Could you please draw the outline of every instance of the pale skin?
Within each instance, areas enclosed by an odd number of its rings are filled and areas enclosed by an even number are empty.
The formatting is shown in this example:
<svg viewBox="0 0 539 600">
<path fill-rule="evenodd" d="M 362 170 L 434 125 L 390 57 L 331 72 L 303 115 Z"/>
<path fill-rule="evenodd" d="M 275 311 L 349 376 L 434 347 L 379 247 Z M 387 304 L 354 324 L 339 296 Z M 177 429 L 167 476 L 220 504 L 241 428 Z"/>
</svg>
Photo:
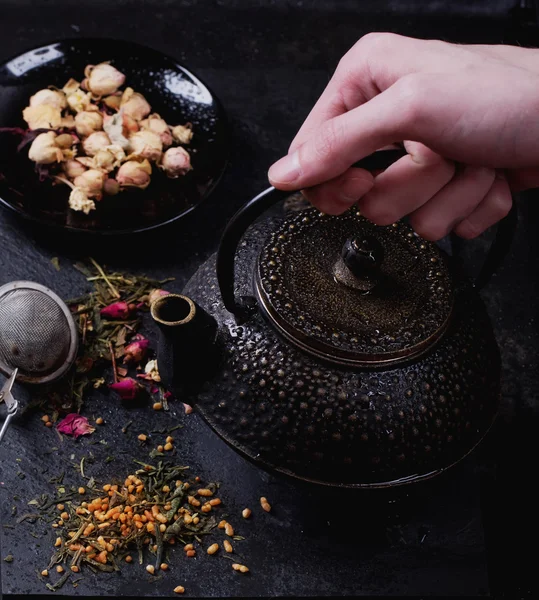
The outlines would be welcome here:
<svg viewBox="0 0 539 600">
<path fill-rule="evenodd" d="M 474 238 L 508 214 L 512 204 L 512 193 L 539 186 L 539 50 L 500 45 L 456 45 L 434 40 L 419 40 L 388 33 L 372 33 L 361 38 L 341 60 L 332 78 L 291 144 L 288 154 L 269 169 L 269 181 L 283 191 L 301 189 L 314 206 L 327 214 L 340 214 L 356 203 L 366 218 L 379 225 L 388 225 L 406 216 L 417 233 L 428 240 L 438 240 L 452 231 L 464 238 Z M 353 163 L 377 150 L 403 141 L 408 154 L 379 174 L 351 167 Z"/>
</svg>

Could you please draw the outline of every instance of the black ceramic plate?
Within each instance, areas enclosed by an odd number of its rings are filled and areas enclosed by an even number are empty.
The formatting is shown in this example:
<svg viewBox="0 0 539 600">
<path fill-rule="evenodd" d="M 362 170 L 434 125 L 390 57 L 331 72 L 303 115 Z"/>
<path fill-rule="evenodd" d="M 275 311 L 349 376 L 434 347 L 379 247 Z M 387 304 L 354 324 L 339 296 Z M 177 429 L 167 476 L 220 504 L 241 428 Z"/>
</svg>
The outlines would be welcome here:
<svg viewBox="0 0 539 600">
<path fill-rule="evenodd" d="M 16 149 L 20 139 L 16 135 L 0 133 L 0 204 L 20 215 L 37 223 L 78 232 L 98 234 L 119 234 L 150 230 L 175 220 L 194 209 L 211 193 L 225 169 L 227 158 L 227 130 L 226 117 L 219 101 L 203 82 L 174 59 L 152 49 L 124 41 L 100 39 L 78 39 L 62 41 L 29 51 L 0 65 L 0 127 L 26 127 L 21 114 L 33 93 L 52 84 L 61 88 L 71 76 L 81 81 L 85 65 L 108 61 L 126 75 L 126 85 L 145 95 L 154 111 L 172 125 L 189 122 L 193 124 L 194 136 L 188 148 L 193 168 L 184 178 L 170 179 L 154 168 L 151 183 L 146 190 L 131 189 L 113 197 L 105 197 L 88 216 L 68 209 L 69 191 L 66 186 L 52 186 L 50 181 L 40 182 L 26 149 L 18 153 Z"/>
</svg>

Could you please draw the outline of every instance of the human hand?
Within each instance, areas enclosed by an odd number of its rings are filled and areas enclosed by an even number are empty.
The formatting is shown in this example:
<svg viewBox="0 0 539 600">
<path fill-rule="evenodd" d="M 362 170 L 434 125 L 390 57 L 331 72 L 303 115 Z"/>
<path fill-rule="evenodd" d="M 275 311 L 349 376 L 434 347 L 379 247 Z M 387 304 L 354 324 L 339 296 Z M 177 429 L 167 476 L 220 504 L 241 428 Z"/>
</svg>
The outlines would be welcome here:
<svg viewBox="0 0 539 600">
<path fill-rule="evenodd" d="M 511 208 L 513 192 L 539 186 L 539 51 L 508 46 L 463 46 L 432 40 L 419 40 L 391 34 L 382 33 L 365 35 L 341 60 L 333 77 L 291 144 L 288 155 L 270 167 L 269 178 L 273 186 L 285 190 L 302 189 L 313 205 L 329 214 L 340 214 L 356 203 L 367 218 L 379 225 L 388 225 L 408 215 L 415 231 L 428 240 L 438 240 L 452 231 L 465 238 L 473 238 L 505 216 Z M 355 162 L 377 150 L 403 141 L 408 154 L 374 177 L 367 171 L 351 167 Z"/>
</svg>

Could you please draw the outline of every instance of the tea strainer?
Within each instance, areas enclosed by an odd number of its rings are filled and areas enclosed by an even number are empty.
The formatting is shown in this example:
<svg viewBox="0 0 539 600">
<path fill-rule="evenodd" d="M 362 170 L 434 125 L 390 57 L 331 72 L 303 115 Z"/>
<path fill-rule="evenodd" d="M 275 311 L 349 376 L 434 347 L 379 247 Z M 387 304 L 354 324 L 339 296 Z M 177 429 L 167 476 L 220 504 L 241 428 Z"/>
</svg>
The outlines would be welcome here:
<svg viewBox="0 0 539 600">
<path fill-rule="evenodd" d="M 0 432 L 0 442 L 10 421 L 16 413 L 19 404 L 11 395 L 11 387 L 15 381 L 30 384 L 43 384 L 53 382 L 65 374 L 74 362 L 78 347 L 78 336 L 74 320 L 68 307 L 59 296 L 45 286 L 30 281 L 15 281 L 0 287 L 0 370 L 8 379 L 0 392 L 0 401 L 5 400 L 8 410 L 8 416 Z"/>
</svg>

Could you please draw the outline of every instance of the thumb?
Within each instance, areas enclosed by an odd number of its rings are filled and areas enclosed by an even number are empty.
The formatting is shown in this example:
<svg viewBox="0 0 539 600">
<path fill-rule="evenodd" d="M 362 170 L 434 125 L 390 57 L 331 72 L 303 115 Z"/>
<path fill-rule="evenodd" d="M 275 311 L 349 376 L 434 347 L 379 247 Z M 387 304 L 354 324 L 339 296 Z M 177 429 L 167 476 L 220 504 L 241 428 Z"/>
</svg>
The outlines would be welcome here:
<svg viewBox="0 0 539 600">
<path fill-rule="evenodd" d="M 414 74 L 401 79 L 388 89 L 356 108 L 326 121 L 302 144 L 290 154 L 282 158 L 271 167 L 268 173 L 269 180 L 274 187 L 285 190 L 301 189 L 311 187 L 339 176 L 357 161 L 385 146 L 406 139 L 416 139 L 417 129 L 415 125 L 421 106 L 414 82 L 408 79 L 414 77 Z"/>
</svg>

